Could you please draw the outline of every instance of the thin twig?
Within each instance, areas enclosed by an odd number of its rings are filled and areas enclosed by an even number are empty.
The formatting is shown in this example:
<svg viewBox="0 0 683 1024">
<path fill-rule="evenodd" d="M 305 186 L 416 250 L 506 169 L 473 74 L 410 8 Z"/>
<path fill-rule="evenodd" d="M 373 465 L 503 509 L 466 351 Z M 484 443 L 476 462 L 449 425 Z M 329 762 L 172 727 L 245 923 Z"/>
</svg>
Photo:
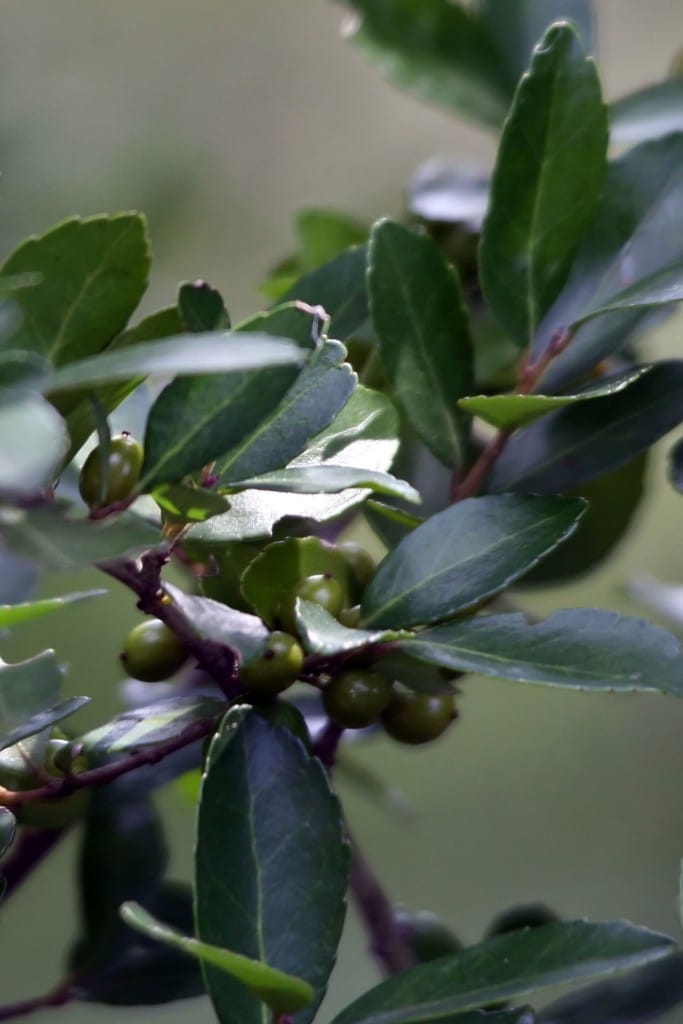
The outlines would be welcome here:
<svg viewBox="0 0 683 1024">
<path fill-rule="evenodd" d="M 317 757 L 328 772 L 334 767 L 338 746 L 344 732 L 344 728 L 332 721 L 328 721 L 313 746 L 313 753 Z"/>
<path fill-rule="evenodd" d="M 66 834 L 68 830 L 68 826 L 58 829 L 32 828 L 22 829 L 7 858 L 3 860 L 0 872 L 5 882 L 6 887 L 3 895 L 3 908 L 9 898 L 21 885 L 28 876 L 53 850 Z"/>
<path fill-rule="evenodd" d="M 77 991 L 72 978 L 68 978 L 46 994 L 28 1000 L 20 1001 L 0 1007 L 0 1021 L 6 1021 L 30 1014 L 42 1009 L 63 1006 L 74 999 Z"/>
</svg>

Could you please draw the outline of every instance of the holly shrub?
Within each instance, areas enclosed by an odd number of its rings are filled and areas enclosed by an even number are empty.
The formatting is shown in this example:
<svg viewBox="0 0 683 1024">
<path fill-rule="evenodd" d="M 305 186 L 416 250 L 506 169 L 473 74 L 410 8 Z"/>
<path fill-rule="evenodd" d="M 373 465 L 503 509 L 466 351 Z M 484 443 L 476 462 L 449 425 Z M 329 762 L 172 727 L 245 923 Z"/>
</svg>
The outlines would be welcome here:
<svg viewBox="0 0 683 1024">
<path fill-rule="evenodd" d="M 655 1015 L 683 996 L 681 956 L 673 939 L 633 924 L 561 920 L 541 906 L 506 914 L 479 944 L 464 947 L 437 917 L 394 906 L 350 832 L 333 786 L 339 745 L 384 733 L 400 744 L 426 744 L 468 724 L 459 717 L 461 694 L 474 674 L 585 691 L 683 693 L 683 659 L 678 641 L 662 629 L 611 611 L 571 607 L 538 621 L 521 614 L 507 590 L 520 581 L 564 582 L 597 566 L 625 532 L 641 497 L 648 447 L 683 421 L 683 360 L 641 361 L 642 333 L 683 297 L 683 80 L 674 77 L 606 106 L 595 62 L 592 14 L 588 0 L 483 0 L 466 6 L 445 0 L 353 0 L 353 41 L 400 87 L 500 134 L 491 178 L 439 161 L 420 168 L 408 186 L 406 216 L 366 226 L 333 211 L 309 211 L 298 220 L 299 248 L 273 271 L 264 285 L 269 307 L 234 327 L 221 295 L 205 282 L 185 283 L 170 305 L 136 322 L 151 263 L 144 218 L 136 213 L 70 219 L 17 247 L 0 268 L 4 320 L 0 346 L 0 629 L 8 630 L 96 593 L 26 601 L 39 575 L 91 565 L 129 593 L 143 617 L 122 645 L 122 667 L 142 683 L 118 715 L 83 734 L 70 718 L 90 697 L 61 697 L 62 667 L 50 649 L 19 663 L 0 662 L 0 869 L 6 901 L 69 828 L 81 828 L 78 893 L 82 938 L 65 953 L 64 981 L 44 997 L 0 1008 L 0 1020 L 79 1000 L 115 1004 L 155 1004 L 207 992 L 221 1024 L 304 1023 L 314 1018 L 334 964 L 350 892 L 369 932 L 368 947 L 388 977 L 338 1013 L 332 1024 L 532 1023 L 546 987 L 627 972 L 625 979 L 598 982 L 539 1012 L 541 1020 L 621 1022 Z M 192 886 L 167 879 L 163 837 L 150 803 L 155 790 L 192 769 L 201 769 Z M 112 436 L 109 419 L 135 393 L 145 429 Z M 357 540 L 370 528 L 385 551 L 378 564 Z M 671 457 L 673 484 L 681 489 L 683 447 Z"/>
</svg>

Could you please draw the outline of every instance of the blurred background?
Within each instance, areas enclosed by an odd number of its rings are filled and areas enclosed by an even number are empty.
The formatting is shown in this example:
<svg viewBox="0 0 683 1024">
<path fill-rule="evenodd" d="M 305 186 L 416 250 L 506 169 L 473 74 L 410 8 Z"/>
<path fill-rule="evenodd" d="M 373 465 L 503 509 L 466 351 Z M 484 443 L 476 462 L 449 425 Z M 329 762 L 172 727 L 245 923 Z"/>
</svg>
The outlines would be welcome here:
<svg viewBox="0 0 683 1024">
<path fill-rule="evenodd" d="M 136 208 L 148 214 L 155 257 L 146 311 L 173 300 L 179 280 L 205 278 L 221 290 L 235 320 L 261 306 L 256 286 L 292 245 L 292 217 L 303 206 L 330 205 L 367 220 L 401 211 L 403 184 L 419 163 L 436 153 L 490 164 L 495 150 L 491 139 L 396 92 L 339 35 L 343 9 L 328 0 L 228 0 L 144 0 L 4 0 L 0 69 L 0 242 L 6 254 L 28 233 L 41 232 L 64 216 Z M 424 751 L 405 750 L 380 739 L 358 750 L 359 760 L 392 779 L 418 811 L 415 820 L 393 819 L 344 783 L 343 795 L 351 823 L 396 902 L 437 910 L 466 942 L 478 940 L 494 913 L 516 902 L 544 900 L 565 917 L 626 918 L 679 935 L 676 899 L 683 835 L 683 702 L 656 696 L 599 697 L 471 678 L 461 701 L 461 720 L 444 741 Z M 2 912 L 0 1003 L 41 993 L 59 977 L 61 952 L 77 927 L 71 892 L 76 837 L 71 837 Z M 626 593 L 625 581 L 643 570 L 670 581 L 683 580 L 682 500 L 665 483 L 666 440 L 649 464 L 651 490 L 627 538 L 607 564 L 577 585 L 521 594 L 521 603 L 538 613 L 582 603 L 640 613 Z M 2 657 L 12 661 L 50 645 L 70 667 L 68 691 L 94 693 L 93 722 L 117 707 L 118 646 L 138 617 L 131 596 L 113 584 L 108 598 L 20 631 L 2 645 Z M 663 76 L 683 37 L 681 0 L 597 0 L 603 81 L 609 98 Z M 376 979 L 352 913 L 322 1020 Z M 208 1003 L 197 1001 L 138 1013 L 84 1005 L 44 1012 L 40 1020 L 92 1022 L 214 1020 Z M 192 810 L 174 790 L 160 796 L 172 843 L 172 875 L 188 876 L 191 868 Z M 683 321 L 679 315 L 662 326 L 649 344 L 653 352 L 678 354 Z M 61 592 L 100 583 L 88 574 L 50 579 L 43 591 Z"/>
</svg>

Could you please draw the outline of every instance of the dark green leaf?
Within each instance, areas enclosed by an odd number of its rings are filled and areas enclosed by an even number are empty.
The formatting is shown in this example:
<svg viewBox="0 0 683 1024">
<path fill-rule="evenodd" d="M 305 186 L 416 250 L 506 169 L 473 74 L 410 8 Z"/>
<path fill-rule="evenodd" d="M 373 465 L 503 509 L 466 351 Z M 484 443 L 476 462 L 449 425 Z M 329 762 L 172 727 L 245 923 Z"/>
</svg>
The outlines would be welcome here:
<svg viewBox="0 0 683 1024">
<path fill-rule="evenodd" d="M 261 474 L 283 466 L 302 451 L 310 440 L 330 423 L 347 402 L 356 385 L 356 378 L 350 366 L 345 362 L 346 350 L 338 341 L 324 341 L 312 355 L 292 385 L 271 414 L 263 418 L 255 431 L 246 436 L 239 445 L 218 461 L 215 470 L 222 485 L 231 485 L 233 481 Z"/>
<path fill-rule="evenodd" d="M 59 503 L 49 505 L 24 510 L 0 511 L 0 533 L 11 552 L 26 558 L 44 570 L 60 570 L 87 566 L 113 557 L 153 547 L 160 539 L 158 530 L 133 513 L 126 513 L 96 523 L 82 518 L 74 518 L 70 506 Z"/>
<path fill-rule="evenodd" d="M 580 320 L 586 311 L 608 305 L 613 297 L 629 287 L 683 258 L 683 234 L 677 229 L 683 211 L 683 135 L 674 135 L 637 146 L 609 165 L 601 200 L 592 223 L 581 245 L 565 288 L 541 326 L 533 346 L 534 356 L 540 356 L 554 336 Z M 623 346 L 648 315 L 647 311 L 632 310 L 612 313 L 581 326 L 565 351 L 554 359 L 544 374 L 539 389 L 548 392 L 563 390 L 567 383 L 578 379 L 603 359 Z"/>
<path fill-rule="evenodd" d="M 315 307 L 320 305 L 331 319 L 328 333 L 330 337 L 344 341 L 356 332 L 365 321 L 368 314 L 365 279 L 366 253 L 364 245 L 345 251 L 324 265 L 302 276 L 282 297 L 282 302 L 300 301 Z"/>
<path fill-rule="evenodd" d="M 23 318 L 19 330 L 12 338 L 12 348 L 21 347 L 41 353 L 56 365 L 66 364 L 101 351 L 123 329 L 145 291 L 150 261 L 145 221 L 139 214 L 125 213 L 113 217 L 97 216 L 85 219 L 73 218 L 58 225 L 42 236 L 29 238 L 5 261 L 0 274 L 37 273 L 41 280 L 30 289 L 16 294 L 13 299 L 20 305 Z"/>
<path fill-rule="evenodd" d="M 571 327 L 578 326 L 593 319 L 613 312 L 646 310 L 654 307 L 667 305 L 683 301 L 683 260 L 677 260 L 672 263 L 615 294 L 595 308 L 589 307 Z"/>
<path fill-rule="evenodd" d="M 607 975 L 654 961 L 673 952 L 675 947 L 669 937 L 622 922 L 599 924 L 577 921 L 552 924 L 489 939 L 452 957 L 444 957 L 381 983 L 362 996 L 335 1018 L 333 1024 L 422 1024 L 433 1021 L 447 1021 L 452 1015 L 506 999 L 515 998 L 561 983 L 574 982 Z"/>
<path fill-rule="evenodd" d="M 144 342 L 105 352 L 101 355 L 72 364 L 57 372 L 46 384 L 46 389 L 50 394 L 81 387 L 91 387 L 130 377 L 159 376 L 192 377 L 199 374 L 208 375 L 232 374 L 261 368 L 300 365 L 304 358 L 303 353 L 289 341 L 250 333 L 245 336 L 236 332 L 221 332 L 196 335 L 189 334 L 157 341 Z"/>
<path fill-rule="evenodd" d="M 308 306 L 305 302 L 289 301 L 280 304 L 268 311 L 258 313 L 239 323 L 234 330 L 241 333 L 252 333 L 293 340 L 302 348 L 314 349 L 321 339 L 321 323 L 324 318 L 321 310 L 314 306 Z"/>
<path fill-rule="evenodd" d="M 46 359 L 38 354 L 29 350 L 15 349 L 8 349 L 0 352 L 0 388 L 7 389 L 19 386 L 40 386 L 49 373 L 50 365 Z"/>
<path fill-rule="evenodd" d="M 61 702 L 60 695 L 62 676 L 53 651 L 49 650 L 27 660 L 13 665 L 0 660 L 0 751 L 13 746 L 22 740 L 41 732 L 56 722 L 66 718 L 89 701 L 88 697 L 73 697 Z"/>
<path fill-rule="evenodd" d="M 38 394 L 15 389 L 8 391 L 0 391 L 0 436 L 6 440 L 12 438 L 12 444 L 4 444 L 0 453 L 0 497 L 18 500 L 38 497 L 43 489 L 52 483 L 69 447 L 69 439 L 65 422 L 52 406 Z"/>
<path fill-rule="evenodd" d="M 249 479 L 237 481 L 230 485 L 238 489 L 253 488 L 264 490 L 306 494 L 337 493 L 352 488 L 363 488 L 415 503 L 420 503 L 420 494 L 405 481 L 396 479 L 391 474 L 343 466 L 324 464 L 320 465 L 289 467 Z"/>
<path fill-rule="evenodd" d="M 4 855 L 12 843 L 14 839 L 16 831 L 16 821 L 11 811 L 4 807 L 0 807 L 0 858 Z"/>
<path fill-rule="evenodd" d="M 223 330 L 229 330 L 231 326 L 230 319 L 222 298 L 218 291 L 205 282 L 198 281 L 194 283 L 185 283 L 180 286 L 178 300 L 178 310 L 185 330 L 194 333 L 199 333 Z"/>
<path fill-rule="evenodd" d="M 596 398 L 602 398 L 622 391 L 649 371 L 651 367 L 639 367 L 617 377 L 611 377 L 580 392 L 568 395 L 517 394 L 467 397 L 460 399 L 460 405 L 474 415 L 478 416 L 486 422 L 500 429 L 516 429 L 526 426 L 549 413 L 561 408 Z"/>
<path fill-rule="evenodd" d="M 337 465 L 383 472 L 391 466 L 398 447 L 398 425 L 396 413 L 390 401 L 382 394 L 357 386 L 347 403 L 329 426 L 312 440 L 308 448 L 290 463 L 290 468 L 315 465 Z M 336 495 L 308 495 L 273 493 L 250 490 L 231 496 L 230 512 L 191 529 L 190 538 L 209 545 L 270 536 L 276 523 L 288 517 L 321 522 L 336 518 L 364 500 L 368 493 L 366 489 L 354 488 Z"/>
<path fill-rule="evenodd" d="M 564 285 L 577 248 L 594 213 L 603 184 L 607 143 L 607 119 L 594 62 L 587 59 L 572 27 L 564 22 L 552 26 L 534 52 L 529 74 L 521 80 L 503 133 L 491 187 L 491 200 L 483 231 L 480 255 L 482 287 L 493 312 L 521 349 L 532 343 L 538 325 Z"/>
<path fill-rule="evenodd" d="M 223 948 L 205 943 L 181 933 L 156 919 L 135 902 L 125 902 L 120 909 L 121 917 L 126 924 L 156 941 L 173 947 L 225 973 L 241 983 L 273 1010 L 277 1011 L 294 1012 L 309 1004 L 313 997 L 313 990 L 309 984 L 260 962 Z"/>
<path fill-rule="evenodd" d="M 183 483 L 166 485 L 155 491 L 152 496 L 164 513 L 166 521 L 182 523 L 202 522 L 211 517 L 226 512 L 229 507 L 228 499 L 223 495 L 205 488 L 195 487 Z"/>
<path fill-rule="evenodd" d="M 0 629 L 6 629 L 42 616 L 74 603 L 93 599 L 107 594 L 106 590 L 99 589 L 83 592 L 79 592 L 22 604 L 6 605 L 0 605 Z"/>
<path fill-rule="evenodd" d="M 196 915 L 198 939 L 228 948 L 309 982 L 315 992 L 312 1006 L 294 1017 L 296 1024 L 310 1021 L 322 998 L 334 961 L 344 919 L 348 866 L 348 854 L 339 806 L 321 764 L 307 753 L 302 743 L 286 730 L 272 727 L 250 709 L 240 708 L 228 714 L 210 747 L 201 794 L 196 839 Z M 239 984 L 213 968 L 205 968 L 207 987 L 221 1024 L 271 1024 L 269 1011 Z"/>
<path fill-rule="evenodd" d="M 507 77 L 494 41 L 476 15 L 463 7 L 444 0 L 353 0 L 350 6 L 359 14 L 352 39 L 373 61 L 391 82 L 424 100 L 497 129 L 507 110 L 509 95 Z"/>
<path fill-rule="evenodd" d="M 512 438 L 497 461 L 486 483 L 486 490 L 493 492 L 509 491 L 555 493 L 580 485 L 616 468 L 647 448 L 683 420 L 683 361 L 670 360 L 654 364 L 648 372 L 620 393 L 567 407 L 547 416 L 521 431 Z"/>
<path fill-rule="evenodd" d="M 394 393 L 417 433 L 434 454 L 449 467 L 462 466 L 466 455 L 469 418 L 457 409 L 457 400 L 472 390 L 473 378 L 472 348 L 466 309 L 458 277 L 445 261 L 434 242 L 391 221 L 385 220 L 374 226 L 368 256 L 368 285 L 373 324 L 379 340 L 381 357 Z"/>
<path fill-rule="evenodd" d="M 402 540 L 379 565 L 364 594 L 362 605 L 362 624 L 367 627 L 402 628 L 444 619 L 482 602 L 510 585 L 571 534 L 577 525 L 585 506 L 581 500 L 530 496 L 502 495 L 495 498 L 467 499 L 432 517 Z"/>
<path fill-rule="evenodd" d="M 387 548 L 392 548 L 409 533 L 421 524 L 423 520 L 405 511 L 374 500 L 369 500 L 364 504 L 363 513 L 372 530 Z"/>
<path fill-rule="evenodd" d="M 666 81 L 655 84 L 631 93 L 612 104 L 610 110 L 610 136 L 612 142 L 634 144 L 683 131 L 683 80 L 679 78 L 672 78 Z"/>
<path fill-rule="evenodd" d="M 422 165 L 409 181 L 407 189 L 407 202 L 409 210 L 418 217 L 429 222 L 463 225 L 473 232 L 479 232 L 488 205 L 489 189 L 489 178 L 484 173 L 473 170 L 470 166 L 435 158 Z"/>
<path fill-rule="evenodd" d="M 679 493 L 683 493 L 683 439 L 679 439 L 669 453 L 669 477 L 674 487 Z"/>
<path fill-rule="evenodd" d="M 296 617 L 301 629 L 302 642 L 306 651 L 327 656 L 362 648 L 371 644 L 399 639 L 407 634 L 392 630 L 368 630 L 347 628 L 318 604 L 298 599 L 296 610 Z"/>
<path fill-rule="evenodd" d="M 528 68 L 533 49 L 551 23 L 562 20 L 571 21 L 579 32 L 585 49 L 590 53 L 595 53 L 593 6 L 590 0 L 479 0 L 478 9 L 482 22 L 497 44 L 502 62 L 506 70 L 511 95 L 523 73 Z"/>
<path fill-rule="evenodd" d="M 301 264 L 305 270 L 315 269 L 334 258 L 347 249 L 365 242 L 368 235 L 368 228 L 348 215 L 334 210 L 318 208 L 307 208 L 298 212 L 296 219 L 296 230 Z"/>
<path fill-rule="evenodd" d="M 672 635 L 641 620 L 598 609 L 571 609 L 556 612 L 541 623 L 529 624 L 522 613 L 480 617 L 435 627 L 397 644 L 398 648 L 413 657 L 457 671 L 476 672 L 519 681 L 590 690 L 627 691 L 658 691 L 683 696 L 683 662 L 680 645 Z"/>
<path fill-rule="evenodd" d="M 192 595 L 170 584 L 165 584 L 164 589 L 187 619 L 193 629 L 202 640 L 228 646 L 238 654 L 241 664 L 257 659 L 265 648 L 268 632 L 258 617 L 238 611 L 212 599 Z"/>
</svg>

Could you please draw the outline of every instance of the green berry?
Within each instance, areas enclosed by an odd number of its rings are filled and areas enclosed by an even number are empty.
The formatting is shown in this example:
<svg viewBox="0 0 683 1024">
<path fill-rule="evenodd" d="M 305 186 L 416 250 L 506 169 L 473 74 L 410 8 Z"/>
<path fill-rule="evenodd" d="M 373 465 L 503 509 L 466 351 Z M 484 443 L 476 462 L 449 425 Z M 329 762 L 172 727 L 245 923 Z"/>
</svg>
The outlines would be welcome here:
<svg viewBox="0 0 683 1024">
<path fill-rule="evenodd" d="M 349 568 L 353 582 L 354 598 L 360 598 L 376 568 L 375 562 L 371 555 L 360 545 L 354 542 L 344 542 L 336 545 L 336 551 L 342 554 Z"/>
<path fill-rule="evenodd" d="M 457 716 L 454 704 L 454 697 L 450 694 L 424 694 L 408 692 L 395 692 L 382 716 L 383 726 L 388 735 L 400 742 L 413 745 L 427 743 L 441 736 Z"/>
<path fill-rule="evenodd" d="M 328 573 L 309 576 L 300 581 L 281 603 L 278 610 L 278 619 L 283 628 L 294 635 L 298 632 L 295 614 L 295 604 L 297 598 L 318 604 L 330 613 L 333 617 L 337 617 L 346 603 L 346 595 L 344 589 L 338 580 Z"/>
<path fill-rule="evenodd" d="M 302 649 L 294 637 L 286 632 L 274 631 L 269 636 L 265 651 L 258 659 L 244 666 L 240 672 L 240 679 L 252 693 L 273 695 L 282 692 L 295 682 L 303 665 L 304 657 Z"/>
<path fill-rule="evenodd" d="M 355 605 L 351 607 L 342 609 L 338 617 L 340 623 L 348 628 L 353 629 L 359 628 L 360 624 L 361 612 L 360 605 Z"/>
<path fill-rule="evenodd" d="M 106 479 L 101 493 L 102 474 L 100 446 L 91 451 L 82 467 L 79 479 L 79 489 L 81 496 L 89 507 L 102 507 L 127 498 L 133 491 L 139 479 L 143 460 L 143 449 L 139 442 L 129 434 L 125 433 L 111 438 L 107 462 Z"/>
<path fill-rule="evenodd" d="M 395 908 L 395 919 L 398 926 L 411 948 L 416 960 L 420 963 L 428 962 L 442 956 L 457 953 L 463 947 L 458 939 L 439 919 L 436 915 L 428 911 L 422 911 L 412 912 L 404 908 Z"/>
<path fill-rule="evenodd" d="M 558 915 L 544 904 L 540 903 L 530 903 L 512 907 L 502 912 L 493 919 L 486 931 L 486 937 L 504 934 L 526 928 L 540 927 L 558 921 Z"/>
<path fill-rule="evenodd" d="M 387 706 L 392 696 L 391 684 L 380 674 L 372 671 L 358 670 L 347 670 L 334 677 L 323 692 L 323 703 L 326 713 L 340 726 L 353 729 L 367 727 L 377 720 Z"/>
<path fill-rule="evenodd" d="M 120 657 L 128 675 L 136 679 L 147 682 L 159 682 L 167 679 L 178 671 L 187 659 L 187 653 L 173 633 L 165 624 L 155 618 L 141 623 L 131 631 L 125 641 Z"/>
</svg>

